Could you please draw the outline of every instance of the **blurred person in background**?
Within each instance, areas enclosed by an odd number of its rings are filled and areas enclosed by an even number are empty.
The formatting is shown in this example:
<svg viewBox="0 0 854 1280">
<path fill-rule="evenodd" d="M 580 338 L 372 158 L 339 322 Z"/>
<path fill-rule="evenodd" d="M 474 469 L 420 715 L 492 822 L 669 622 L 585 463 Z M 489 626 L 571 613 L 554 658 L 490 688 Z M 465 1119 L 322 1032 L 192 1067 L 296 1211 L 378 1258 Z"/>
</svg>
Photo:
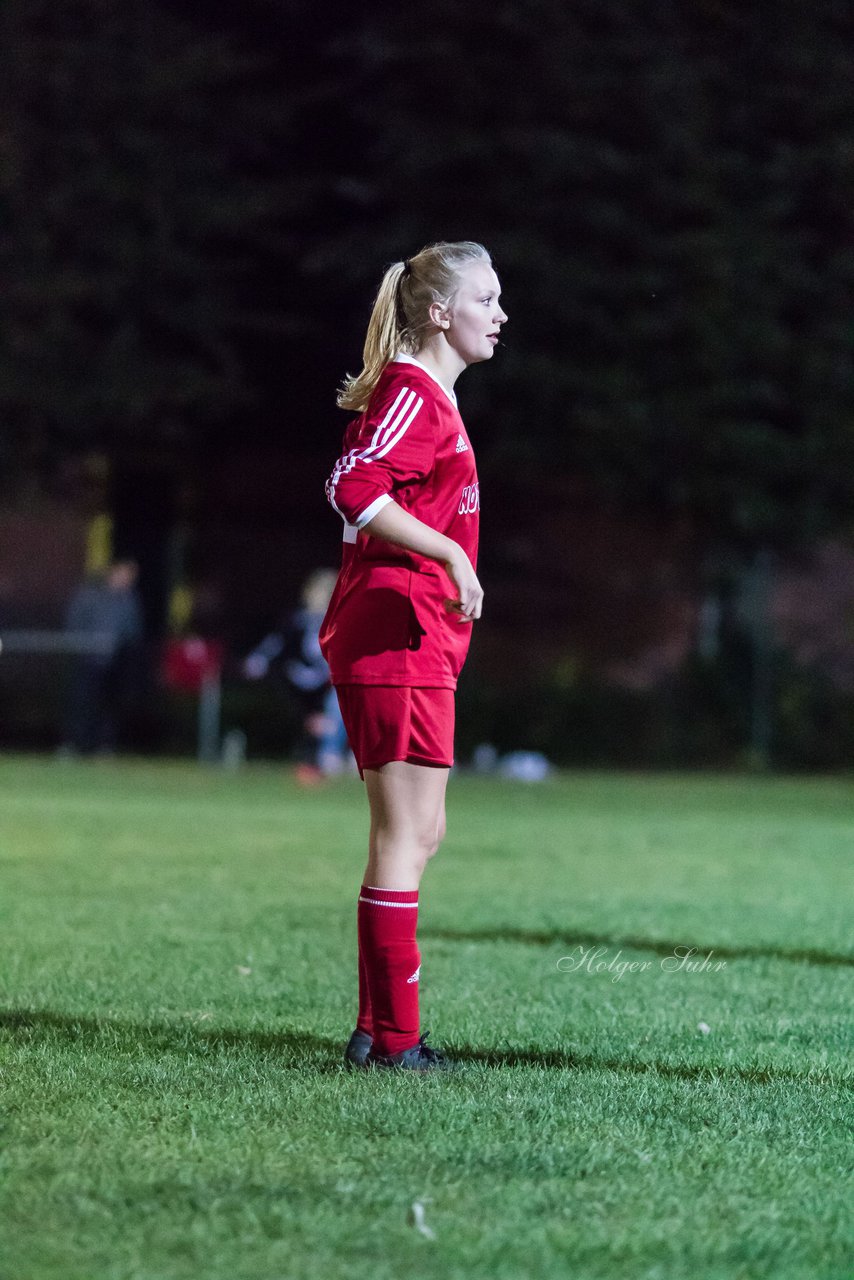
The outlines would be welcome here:
<svg viewBox="0 0 854 1280">
<path fill-rule="evenodd" d="M 60 749 L 60 755 L 91 754 L 112 755 L 118 746 L 123 721 L 137 688 L 142 656 L 143 626 L 142 608 L 137 590 L 138 566 L 133 560 L 116 560 L 102 577 L 85 582 L 72 597 L 66 616 L 66 630 L 77 654 L 71 677 L 64 742 Z"/>
<path fill-rule="evenodd" d="M 273 668 L 281 671 L 301 710 L 302 730 L 297 747 L 297 781 L 303 785 L 312 785 L 345 771 L 349 756 L 347 740 L 336 693 L 331 684 L 329 668 L 319 646 L 319 632 L 337 577 L 333 570 L 318 569 L 309 576 L 302 588 L 301 607 L 289 615 L 282 629 L 269 634 L 257 645 L 243 662 L 243 675 L 249 679 L 264 679 Z"/>
</svg>

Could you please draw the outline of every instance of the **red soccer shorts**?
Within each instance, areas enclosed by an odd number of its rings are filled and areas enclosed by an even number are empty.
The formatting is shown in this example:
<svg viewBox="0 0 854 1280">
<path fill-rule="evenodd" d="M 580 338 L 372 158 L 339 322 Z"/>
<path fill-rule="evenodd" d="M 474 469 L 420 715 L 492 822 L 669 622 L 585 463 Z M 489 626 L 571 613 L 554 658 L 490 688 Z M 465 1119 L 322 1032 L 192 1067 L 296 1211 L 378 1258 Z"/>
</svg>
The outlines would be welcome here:
<svg viewBox="0 0 854 1280">
<path fill-rule="evenodd" d="M 365 685 L 343 685 L 336 688 L 343 720 L 361 777 L 365 768 L 375 769 L 394 759 L 427 766 L 450 767 L 453 763 L 454 717 L 454 691 L 450 689 Z"/>
</svg>

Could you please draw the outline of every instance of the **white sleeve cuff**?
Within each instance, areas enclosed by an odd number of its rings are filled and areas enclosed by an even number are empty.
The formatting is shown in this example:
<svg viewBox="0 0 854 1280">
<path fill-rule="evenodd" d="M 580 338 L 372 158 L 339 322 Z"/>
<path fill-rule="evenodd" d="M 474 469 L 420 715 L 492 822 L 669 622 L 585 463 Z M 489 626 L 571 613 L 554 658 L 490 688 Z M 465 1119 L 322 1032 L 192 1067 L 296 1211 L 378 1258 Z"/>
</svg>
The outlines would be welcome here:
<svg viewBox="0 0 854 1280">
<path fill-rule="evenodd" d="M 370 504 L 357 518 L 353 523 L 355 527 L 361 530 L 384 506 L 393 501 L 390 495 L 386 493 L 381 495 Z"/>
</svg>

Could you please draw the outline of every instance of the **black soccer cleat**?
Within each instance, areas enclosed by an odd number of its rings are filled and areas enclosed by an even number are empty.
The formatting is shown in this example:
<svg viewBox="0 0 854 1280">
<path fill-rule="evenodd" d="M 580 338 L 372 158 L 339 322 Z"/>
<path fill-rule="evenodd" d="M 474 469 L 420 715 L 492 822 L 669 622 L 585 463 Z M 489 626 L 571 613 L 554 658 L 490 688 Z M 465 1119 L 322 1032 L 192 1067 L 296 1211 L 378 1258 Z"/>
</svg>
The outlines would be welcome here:
<svg viewBox="0 0 854 1280">
<path fill-rule="evenodd" d="M 352 1034 L 345 1050 L 344 1058 L 345 1064 L 348 1068 L 365 1068 L 366 1060 L 372 1045 L 372 1037 L 367 1033 L 356 1028 Z"/>
<path fill-rule="evenodd" d="M 454 1064 L 438 1051 L 425 1043 L 430 1032 L 425 1032 L 420 1038 L 417 1045 L 395 1054 L 387 1055 L 378 1055 L 368 1052 L 364 1065 L 369 1068 L 405 1070 L 423 1072 L 435 1070 L 446 1071 L 453 1070 Z"/>
</svg>

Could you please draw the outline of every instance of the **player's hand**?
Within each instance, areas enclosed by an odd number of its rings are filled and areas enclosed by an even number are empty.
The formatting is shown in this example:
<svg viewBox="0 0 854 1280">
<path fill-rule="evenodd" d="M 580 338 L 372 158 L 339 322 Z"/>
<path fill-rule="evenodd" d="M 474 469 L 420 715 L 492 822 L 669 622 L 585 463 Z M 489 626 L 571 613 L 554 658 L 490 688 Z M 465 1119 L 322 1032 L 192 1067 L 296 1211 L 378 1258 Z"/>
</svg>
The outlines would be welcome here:
<svg viewBox="0 0 854 1280">
<path fill-rule="evenodd" d="M 457 547 L 456 551 L 446 562 L 446 569 L 458 591 L 458 600 L 446 600 L 446 607 L 450 611 L 458 613 L 460 623 L 469 623 L 481 617 L 483 597 L 483 591 L 468 557 L 461 548 Z"/>
</svg>

